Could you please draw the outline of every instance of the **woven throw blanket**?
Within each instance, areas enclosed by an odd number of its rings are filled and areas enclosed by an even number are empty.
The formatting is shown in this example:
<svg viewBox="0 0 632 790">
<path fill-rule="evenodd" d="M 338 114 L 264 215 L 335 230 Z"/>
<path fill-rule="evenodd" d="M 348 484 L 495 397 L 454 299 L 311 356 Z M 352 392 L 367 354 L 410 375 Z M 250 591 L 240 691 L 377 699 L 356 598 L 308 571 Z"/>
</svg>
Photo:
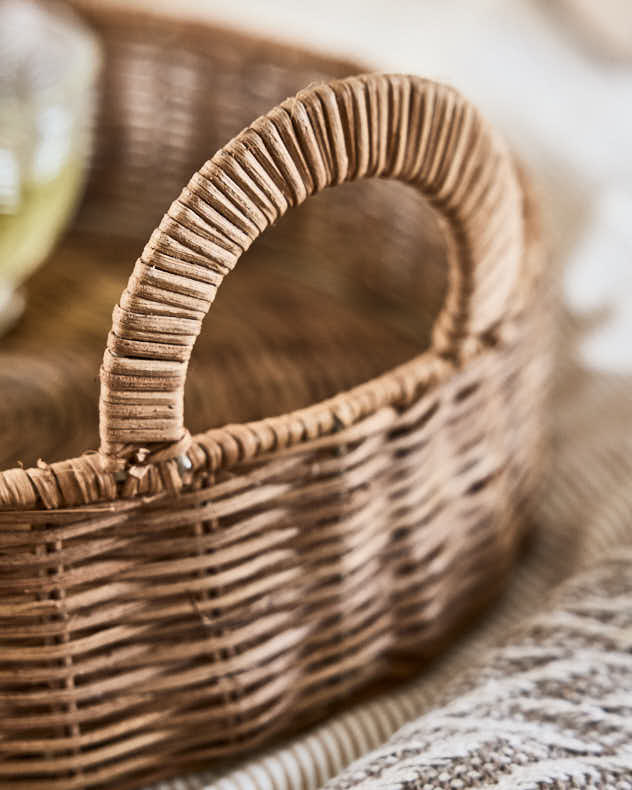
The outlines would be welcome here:
<svg viewBox="0 0 632 790">
<path fill-rule="evenodd" d="M 403 727 L 386 745 L 369 755 L 327 785 L 330 790 L 346 790 L 360 786 L 364 790 L 421 790 L 475 788 L 519 789 L 596 787 L 623 790 L 632 788 L 632 549 L 620 549 L 615 555 L 566 584 L 556 604 L 533 619 L 527 628 L 490 656 L 471 687 L 466 684 L 450 703 Z"/>
<path fill-rule="evenodd" d="M 161 783 L 151 790 L 313 790 L 335 777 L 332 788 L 370 765 L 374 757 L 367 758 L 349 773 L 342 773 L 349 764 L 384 743 L 403 725 L 435 710 L 455 710 L 470 697 L 459 700 L 459 695 L 481 683 L 510 657 L 514 645 L 524 645 L 524 635 L 515 643 L 511 635 L 539 611 L 543 621 L 558 615 L 568 623 L 576 613 L 564 602 L 559 612 L 553 610 L 553 590 L 579 572 L 588 571 L 566 595 L 577 596 L 579 590 L 586 590 L 585 608 L 603 600 L 609 574 L 613 585 L 627 584 L 627 588 L 618 587 L 617 600 L 622 611 L 607 614 L 610 602 L 607 595 L 603 622 L 623 645 L 630 635 L 632 604 L 632 581 L 624 559 L 597 566 L 616 547 L 622 558 L 632 539 L 632 378 L 590 373 L 571 363 L 580 335 L 571 321 L 564 331 L 552 417 L 554 439 L 552 469 L 535 517 L 536 529 L 530 550 L 518 565 L 503 598 L 477 627 L 412 683 L 365 704 L 358 705 L 309 732 L 288 741 L 231 769 L 208 771 L 195 776 Z M 583 631 L 583 639 L 594 643 L 578 655 L 577 672 L 589 673 L 588 658 L 591 649 L 596 669 L 610 666 L 602 656 L 602 621 L 597 613 L 596 628 Z M 530 654 L 535 672 L 538 661 L 546 658 L 547 641 L 540 655 L 535 649 L 512 667 L 528 673 L 525 662 Z M 456 773 L 448 783 L 427 781 L 427 787 L 469 787 Z M 631 641 L 616 650 L 632 673 Z M 492 787 L 539 787 L 533 780 L 497 785 L 488 777 Z M 489 651 L 503 642 L 509 645 L 504 660 Z M 596 778 L 592 787 L 627 787 Z M 444 753 L 445 770 L 458 768 L 459 760 L 449 761 Z M 581 695 L 582 686 L 569 684 L 567 694 Z M 425 726 L 423 718 L 401 734 Z M 433 730 L 435 743 L 445 739 L 440 730 Z M 515 677 L 514 692 L 526 678 Z M 537 625 L 530 635 L 533 642 L 540 633 Z M 632 696 L 632 685 L 627 674 L 627 693 Z M 575 677 L 566 663 L 565 678 Z M 430 728 L 442 722 L 437 713 Z M 569 699 L 561 695 L 557 710 Z M 559 635 L 576 638 L 568 629 Z M 532 693 L 525 687 L 525 705 Z M 582 753 L 576 752 L 567 758 L 572 761 Z M 620 694 L 626 688 L 622 675 Z M 385 778 L 380 786 L 391 786 Z"/>
</svg>

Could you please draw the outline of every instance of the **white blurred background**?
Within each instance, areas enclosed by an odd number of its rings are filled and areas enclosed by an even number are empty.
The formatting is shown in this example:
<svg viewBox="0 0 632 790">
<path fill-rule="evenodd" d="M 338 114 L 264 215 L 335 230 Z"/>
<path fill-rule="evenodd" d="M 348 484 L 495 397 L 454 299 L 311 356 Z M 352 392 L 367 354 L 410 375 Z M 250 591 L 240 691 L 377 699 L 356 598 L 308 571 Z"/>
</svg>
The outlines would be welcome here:
<svg viewBox="0 0 632 790">
<path fill-rule="evenodd" d="M 225 22 L 232 26 L 362 60 L 375 69 L 416 73 L 452 83 L 473 99 L 506 135 L 530 167 L 541 188 L 556 259 L 566 261 L 565 284 L 568 303 L 578 311 L 589 313 L 606 308 L 606 317 L 584 342 L 581 353 L 591 366 L 612 371 L 632 371 L 632 0 L 377 0 L 319 0 L 309 3 L 293 0 L 128 0 L 128 4 Z"/>
</svg>

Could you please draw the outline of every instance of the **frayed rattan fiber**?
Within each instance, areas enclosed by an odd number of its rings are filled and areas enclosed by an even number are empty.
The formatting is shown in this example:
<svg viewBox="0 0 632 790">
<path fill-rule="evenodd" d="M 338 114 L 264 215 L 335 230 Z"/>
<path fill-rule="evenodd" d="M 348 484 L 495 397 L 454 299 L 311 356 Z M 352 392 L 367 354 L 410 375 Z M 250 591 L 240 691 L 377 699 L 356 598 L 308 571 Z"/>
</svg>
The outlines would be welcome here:
<svg viewBox="0 0 632 790">
<path fill-rule="evenodd" d="M 273 735 L 315 720 L 367 683 L 421 666 L 469 614 L 496 593 L 516 552 L 540 468 L 551 344 L 551 305 L 541 245 L 528 187 L 504 144 L 468 102 L 452 89 L 417 77 L 369 75 L 315 84 L 254 122 L 203 166 L 170 208 L 145 247 L 115 311 L 101 370 L 100 450 L 73 459 L 0 473 L 1 532 L 0 787 L 39 790 L 133 787 L 250 750 Z M 183 422 L 183 391 L 190 354 L 218 288 L 244 251 L 289 209 L 329 186 L 367 178 L 399 179 L 431 204 L 445 238 L 449 288 L 427 351 L 363 384 L 288 414 L 208 430 L 191 438 Z"/>
</svg>

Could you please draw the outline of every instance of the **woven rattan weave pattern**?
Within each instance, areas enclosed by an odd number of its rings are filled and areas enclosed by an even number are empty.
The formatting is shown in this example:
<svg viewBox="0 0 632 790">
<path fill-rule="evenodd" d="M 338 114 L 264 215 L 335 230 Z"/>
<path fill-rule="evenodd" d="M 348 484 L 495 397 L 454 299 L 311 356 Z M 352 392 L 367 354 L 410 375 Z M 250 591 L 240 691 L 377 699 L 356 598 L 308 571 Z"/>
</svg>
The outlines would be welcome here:
<svg viewBox="0 0 632 790">
<path fill-rule="evenodd" d="M 101 373 L 101 450 L 68 460 L 0 473 L 1 740 L 0 787 L 49 790 L 136 786 L 167 769 L 174 774 L 248 749 L 277 732 L 311 721 L 369 681 L 421 664 L 467 614 L 496 592 L 514 555 L 538 474 L 552 326 L 551 302 L 538 229 L 527 187 L 504 143 L 454 90 L 413 77 L 371 75 L 316 84 L 255 122 L 202 167 L 153 233 L 116 308 Z M 385 220 L 427 199 L 446 241 L 447 289 L 427 351 L 338 395 L 341 364 L 339 353 L 323 402 L 304 402 L 327 378 L 312 371 L 315 347 L 295 356 L 290 370 L 305 366 L 304 391 L 296 396 L 298 411 L 205 431 L 191 439 L 183 420 L 183 391 L 189 356 L 217 288 L 243 251 L 286 211 L 327 186 L 368 177 L 396 179 L 410 185 L 400 207 L 382 200 Z M 349 227 L 343 215 L 322 211 L 315 223 L 322 249 L 344 229 L 340 259 L 375 300 L 385 280 L 397 279 L 402 243 L 397 237 L 385 249 L 384 272 L 371 289 L 364 227 Z M 92 182 L 83 219 L 94 227 L 100 198 L 109 217 L 127 215 L 132 236 L 147 219 L 121 199 L 108 203 Z M 424 288 L 395 287 L 410 322 L 437 314 L 436 292 L 423 302 Z M 108 78 L 124 102 L 144 73 L 131 62 Z M 212 104 L 203 113 L 196 100 L 191 128 L 214 139 Z M 291 261 L 308 222 L 276 240 Z M 125 160 L 136 148 L 125 148 L 104 183 L 125 183 Z M 414 233 L 407 230 L 408 270 L 421 265 Z M 323 291 L 312 299 L 313 316 L 328 315 L 322 304 L 332 297 Z M 350 371 L 361 376 L 363 367 L 351 354 Z M 367 302 L 369 324 L 382 314 Z M 274 353 L 260 359 L 274 368 Z"/>
</svg>

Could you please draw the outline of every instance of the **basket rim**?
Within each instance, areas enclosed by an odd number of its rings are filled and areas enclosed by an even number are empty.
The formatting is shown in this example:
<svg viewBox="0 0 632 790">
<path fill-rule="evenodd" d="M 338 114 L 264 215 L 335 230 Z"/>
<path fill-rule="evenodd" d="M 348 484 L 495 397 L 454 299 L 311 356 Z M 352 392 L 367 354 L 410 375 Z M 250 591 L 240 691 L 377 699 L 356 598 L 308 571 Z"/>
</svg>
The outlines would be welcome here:
<svg viewBox="0 0 632 790">
<path fill-rule="evenodd" d="M 42 460 L 32 468 L 16 467 L 0 471 L 0 516 L 8 511 L 59 510 L 111 502 L 118 499 L 133 500 L 140 496 L 147 502 L 155 497 L 176 493 L 193 482 L 197 475 L 214 473 L 273 455 L 277 458 L 295 455 L 309 449 L 325 449 L 330 445 L 354 442 L 358 435 L 385 430 L 396 421 L 400 411 L 420 396 L 435 390 L 462 367 L 452 361 L 443 359 L 432 348 L 373 379 L 401 382 L 402 398 L 379 406 L 365 402 L 363 412 L 354 412 L 349 409 L 349 397 L 365 387 L 366 382 L 311 405 L 273 417 L 241 423 L 229 423 L 185 438 L 183 452 L 175 456 L 170 443 L 167 457 L 161 459 L 159 451 L 141 465 L 132 465 L 125 471 L 116 468 L 98 451 L 90 450 L 77 457 L 48 464 Z M 282 449 L 265 440 L 276 435 L 279 431 L 286 431 L 289 441 Z M 307 431 L 307 424 L 319 426 L 317 433 Z M 484 348 L 476 357 L 489 351 Z"/>
<path fill-rule="evenodd" d="M 402 397 L 377 407 L 365 402 L 363 411 L 354 413 L 347 408 L 340 408 L 338 420 L 322 421 L 334 413 L 335 405 L 348 406 L 347 396 L 365 387 L 365 383 L 309 406 L 266 419 L 223 425 L 185 438 L 186 449 L 174 458 L 171 444 L 167 458 L 160 458 L 158 452 L 144 464 L 130 467 L 125 471 L 116 468 L 98 451 L 90 450 L 79 456 L 49 464 L 43 461 L 31 468 L 16 467 L 0 471 L 0 524 L 8 517 L 14 521 L 16 513 L 21 512 L 30 518 L 42 510 L 49 521 L 54 510 L 61 515 L 69 509 L 81 515 L 102 513 L 123 505 L 134 508 L 178 493 L 192 484 L 197 477 L 235 468 L 245 463 L 284 458 L 345 443 L 351 444 L 361 436 L 386 430 L 397 421 L 401 411 L 422 395 L 431 394 L 475 361 L 497 352 L 496 346 L 480 346 L 466 358 L 459 361 L 441 358 L 434 349 L 429 349 L 372 380 L 400 380 Z M 526 258 L 534 264 L 541 259 L 540 235 L 527 234 Z M 287 431 L 288 442 L 282 449 L 265 442 L 265 437 L 275 436 L 281 427 Z M 314 424 L 314 414 L 323 419 L 317 419 L 318 433 L 307 434 L 305 421 Z M 535 279 L 539 270 L 535 265 L 531 268 Z"/>
</svg>

